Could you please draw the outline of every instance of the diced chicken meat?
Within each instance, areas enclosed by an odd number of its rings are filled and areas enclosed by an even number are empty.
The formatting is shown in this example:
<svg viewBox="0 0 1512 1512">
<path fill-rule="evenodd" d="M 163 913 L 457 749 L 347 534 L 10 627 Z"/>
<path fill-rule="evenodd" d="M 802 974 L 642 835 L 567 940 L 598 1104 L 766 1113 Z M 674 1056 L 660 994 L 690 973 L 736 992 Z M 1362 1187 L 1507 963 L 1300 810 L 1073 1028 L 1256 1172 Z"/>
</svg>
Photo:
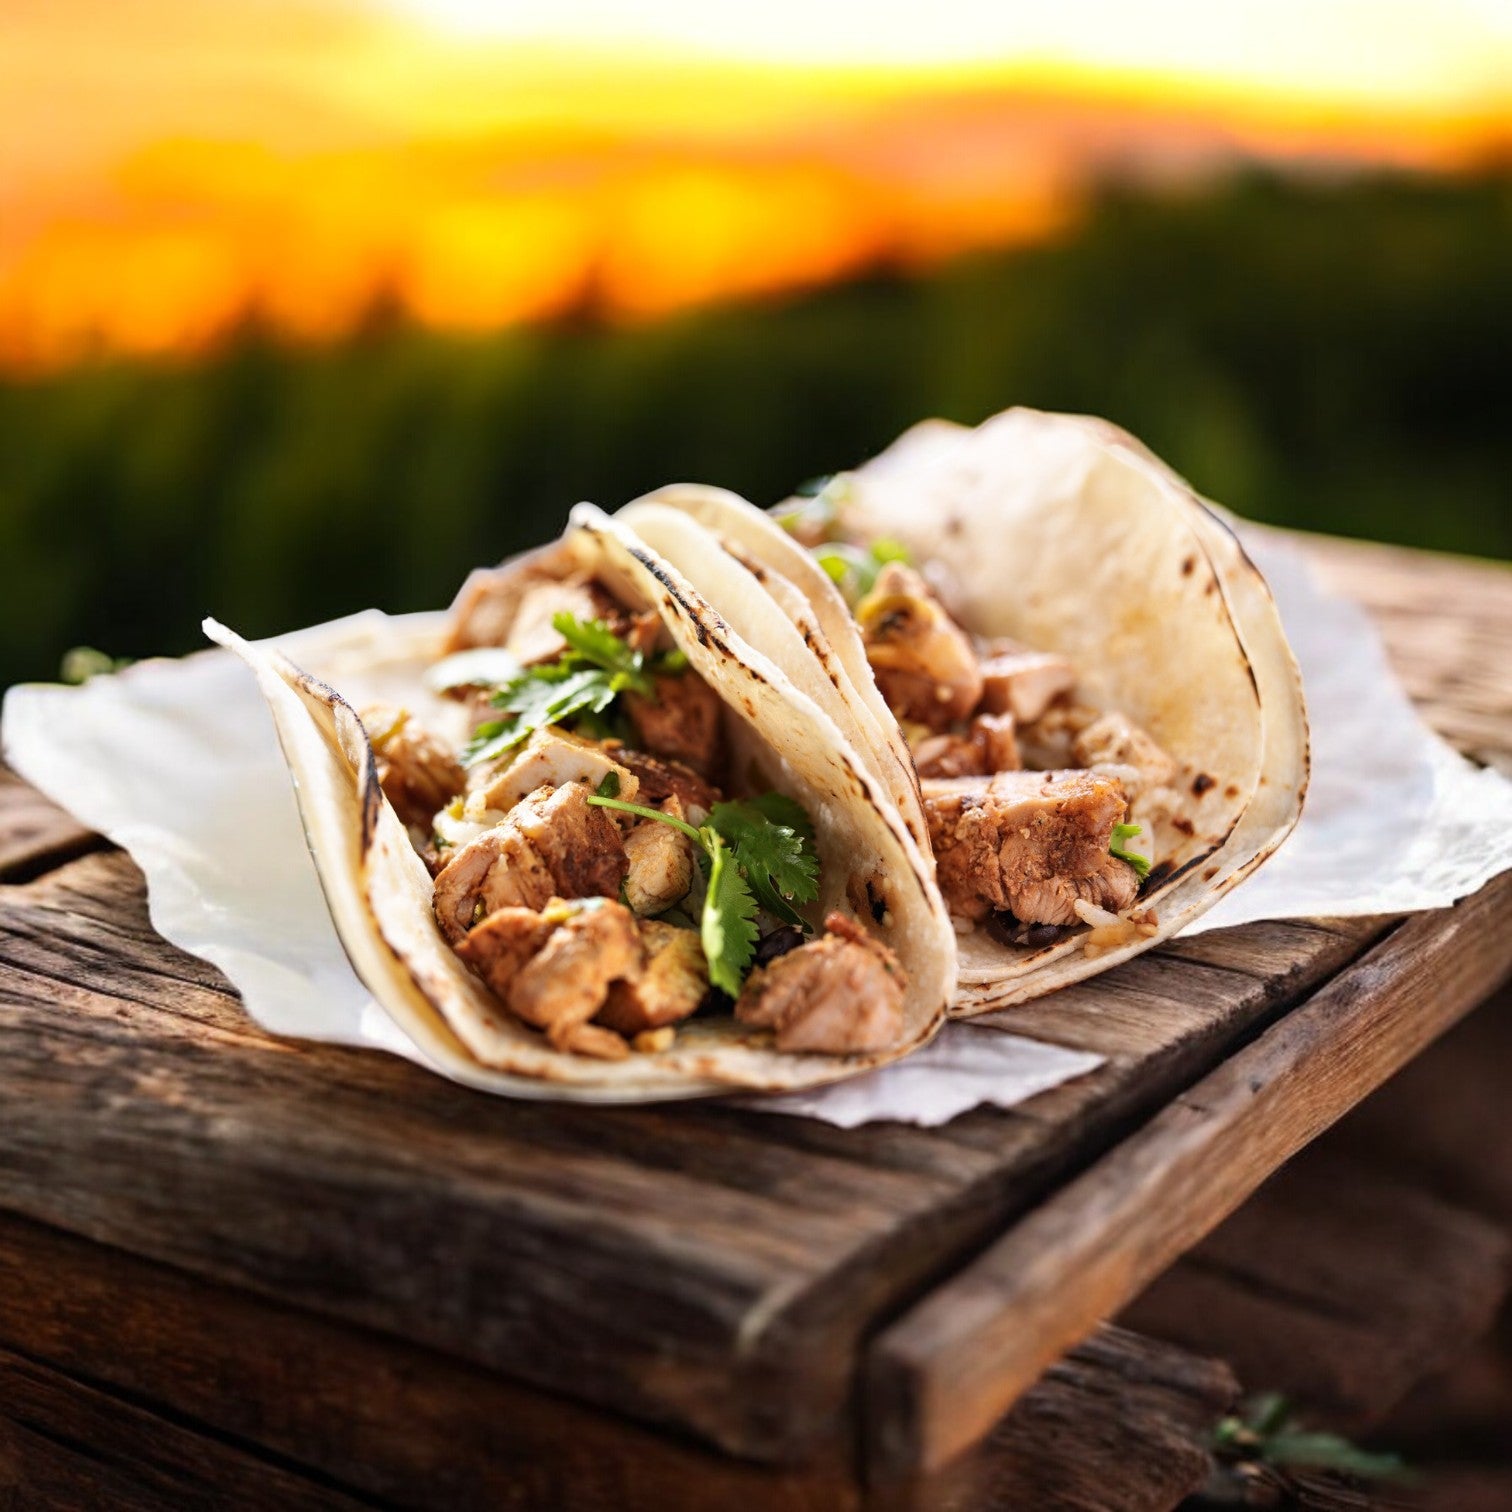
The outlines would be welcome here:
<svg viewBox="0 0 1512 1512">
<path fill-rule="evenodd" d="M 646 955 L 645 965 L 639 975 L 616 980 L 596 1021 L 628 1037 L 684 1020 L 696 1010 L 709 990 L 707 965 L 699 935 L 695 931 L 647 919 L 639 924 Z"/>
<path fill-rule="evenodd" d="M 645 952 L 632 914 L 616 901 L 595 898 L 578 904 L 553 898 L 542 912 L 510 907 L 486 917 L 457 947 L 458 952 L 518 1018 L 544 1031 L 549 1042 L 557 1049 L 608 1058 L 622 1058 L 629 1053 L 624 1039 L 613 1031 L 589 1022 L 601 1010 L 616 980 L 641 974 Z"/>
<path fill-rule="evenodd" d="M 1022 761 L 1026 767 L 1036 770 L 1070 769 L 1080 765 L 1072 752 L 1077 735 L 1099 717 L 1098 711 L 1083 705 L 1071 703 L 1055 703 L 1034 721 L 1017 723 L 1017 737 Z"/>
<path fill-rule="evenodd" d="M 1020 762 L 1013 714 L 978 714 L 964 730 L 928 735 L 913 748 L 914 761 L 920 778 L 946 778 L 988 774 L 1019 768 Z"/>
<path fill-rule="evenodd" d="M 1095 769 L 1115 768 L 1131 800 L 1146 792 L 1169 784 L 1176 771 L 1176 762 L 1147 732 L 1119 713 L 1106 713 L 1078 732 L 1072 743 L 1072 755 L 1077 765 Z"/>
<path fill-rule="evenodd" d="M 567 642 L 553 626 L 554 616 L 565 612 L 582 621 L 601 620 L 618 634 L 628 626 L 629 615 L 600 583 L 585 574 L 557 581 L 535 583 L 521 595 L 503 644 L 524 666 L 557 660 L 567 648 Z"/>
<path fill-rule="evenodd" d="M 825 920 L 826 934 L 757 968 L 749 975 L 733 1012 L 743 1024 L 774 1031 L 778 1050 L 846 1054 L 880 1051 L 896 1043 L 903 1030 L 903 1000 L 908 978 L 893 953 L 846 916 L 832 912 Z"/>
<path fill-rule="evenodd" d="M 719 790 L 684 763 L 631 748 L 622 746 L 609 748 L 619 765 L 633 773 L 639 783 L 639 803 L 658 807 L 671 797 L 678 798 L 687 821 L 700 825 L 722 796 Z"/>
<path fill-rule="evenodd" d="M 523 746 L 494 762 L 475 767 L 468 775 L 464 817 L 471 818 L 487 810 L 509 810 L 526 795 L 545 785 L 560 787 L 576 782 L 596 791 L 607 775 L 614 774 L 619 782 L 618 798 L 635 802 L 640 784 L 634 774 L 616 760 L 617 749 L 582 738 L 554 726 L 534 730 Z"/>
<path fill-rule="evenodd" d="M 458 851 L 435 877 L 434 906 L 439 924 L 449 940 L 456 945 L 474 925 L 503 906 L 518 906 L 538 910 L 551 898 L 616 897 L 629 866 L 619 828 L 606 809 L 587 804 L 588 788 L 575 783 L 558 788 L 542 787 L 511 808 L 504 821 Z"/>
<path fill-rule="evenodd" d="M 898 561 L 882 567 L 872 591 L 856 608 L 869 661 L 879 690 L 898 718 L 916 721 L 940 732 L 975 711 L 983 691 L 982 673 L 970 639 L 946 612 L 920 574 Z"/>
<path fill-rule="evenodd" d="M 1070 693 L 1075 686 L 1076 676 L 1071 664 L 1060 656 L 1027 648 L 1007 640 L 994 640 L 986 644 L 980 666 L 983 680 L 981 706 L 989 713 L 1011 713 L 1019 723 L 1028 723 L 1040 718 L 1056 700 Z"/>
<path fill-rule="evenodd" d="M 1007 910 L 1024 923 L 1071 924 L 1078 922 L 1073 902 L 1078 898 L 1115 912 L 1131 905 L 1140 882 L 1132 867 L 1109 854 L 1112 829 L 1126 814 L 1126 798 L 1118 781 L 1089 771 L 1003 773 L 984 781 L 972 778 L 924 782 L 924 801 L 940 887 L 953 914 L 978 920 L 995 910 Z"/>
<path fill-rule="evenodd" d="M 695 860 L 693 843 L 687 835 L 671 826 L 654 820 L 642 819 L 625 834 L 623 844 L 628 863 L 623 896 L 634 913 L 643 917 L 664 912 L 685 897 L 692 883 Z M 661 811 L 680 819 L 685 817 L 681 803 L 674 795 L 660 806 Z"/>
<path fill-rule="evenodd" d="M 423 728 L 407 711 L 382 704 L 364 707 L 360 716 L 374 751 L 378 781 L 404 825 L 430 830 L 432 817 L 462 791 L 466 776 L 454 753 L 446 743 Z"/>
<path fill-rule="evenodd" d="M 654 676 L 655 692 L 651 698 L 628 690 L 623 696 L 623 705 L 638 735 L 636 744 L 655 755 L 681 762 L 706 779 L 718 766 L 723 749 L 722 700 L 718 694 L 693 671 Z"/>
</svg>

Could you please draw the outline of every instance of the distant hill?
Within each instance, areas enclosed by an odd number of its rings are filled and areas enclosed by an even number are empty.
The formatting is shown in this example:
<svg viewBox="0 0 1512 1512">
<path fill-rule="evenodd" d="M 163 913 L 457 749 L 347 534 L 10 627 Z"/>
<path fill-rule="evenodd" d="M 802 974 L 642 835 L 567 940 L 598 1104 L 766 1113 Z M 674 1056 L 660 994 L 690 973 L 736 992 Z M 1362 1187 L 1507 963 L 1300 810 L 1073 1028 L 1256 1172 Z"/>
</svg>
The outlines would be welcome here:
<svg viewBox="0 0 1512 1512">
<path fill-rule="evenodd" d="M 321 351 L 283 348 L 251 326 L 193 368 L 101 364 L 43 380 L 0 382 L 0 682 L 54 674 L 62 649 L 83 641 L 129 656 L 193 648 L 204 611 L 259 634 L 371 604 L 403 609 L 443 603 L 467 568 L 549 535 L 580 497 L 612 506 L 663 481 L 697 477 L 771 502 L 798 480 L 857 462 L 926 414 L 973 421 L 1013 402 L 1101 413 L 1132 429 L 1208 493 L 1244 513 L 1278 522 L 1506 558 L 1512 551 L 1512 172 L 1455 182 L 1386 177 L 1322 184 L 1251 173 L 1180 195 L 1108 188 L 1067 240 L 968 260 L 922 280 L 884 274 L 781 304 L 721 308 L 638 329 L 604 329 L 591 322 L 463 340 L 408 330 L 376 316 L 361 336 Z"/>
</svg>

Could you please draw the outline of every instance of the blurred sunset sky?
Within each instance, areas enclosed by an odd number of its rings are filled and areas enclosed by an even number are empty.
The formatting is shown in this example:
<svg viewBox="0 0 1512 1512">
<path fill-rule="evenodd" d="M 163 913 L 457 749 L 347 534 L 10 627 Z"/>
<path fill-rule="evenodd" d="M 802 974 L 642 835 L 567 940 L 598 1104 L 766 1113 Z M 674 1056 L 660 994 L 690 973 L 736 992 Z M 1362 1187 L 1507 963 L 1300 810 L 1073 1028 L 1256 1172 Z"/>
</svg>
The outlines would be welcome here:
<svg viewBox="0 0 1512 1512">
<path fill-rule="evenodd" d="M 869 267 L 927 267 L 959 251 L 1036 239 L 1076 214 L 1080 189 L 1110 172 L 1180 183 L 1252 156 L 1325 174 L 1378 165 L 1452 173 L 1507 159 L 1512 143 L 1512 3 L 1498 0 L 1288 0 L 1226 4 L 1069 0 L 1040 4 L 834 4 L 773 0 L 752 7 L 686 0 L 516 0 L 0 0 L 0 364 L 13 370 L 53 369 L 94 353 L 175 354 L 195 351 L 251 312 L 294 339 L 338 337 L 381 301 L 434 328 L 477 331 L 578 310 L 631 320 L 710 300 L 825 283 Z"/>
</svg>

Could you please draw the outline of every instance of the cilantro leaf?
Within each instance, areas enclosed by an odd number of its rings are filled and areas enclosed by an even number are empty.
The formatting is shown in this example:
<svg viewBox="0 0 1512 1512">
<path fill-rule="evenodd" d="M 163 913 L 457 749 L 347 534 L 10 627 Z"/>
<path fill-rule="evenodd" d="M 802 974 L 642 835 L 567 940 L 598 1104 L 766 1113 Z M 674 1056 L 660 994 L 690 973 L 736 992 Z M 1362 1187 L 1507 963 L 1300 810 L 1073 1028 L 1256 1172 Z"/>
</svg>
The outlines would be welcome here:
<svg viewBox="0 0 1512 1512">
<path fill-rule="evenodd" d="M 906 547 L 892 538 L 877 538 L 866 549 L 840 541 L 829 540 L 811 548 L 815 559 L 852 605 L 872 591 L 881 568 L 891 562 L 910 563 L 911 557 Z"/>
<path fill-rule="evenodd" d="M 527 739 L 534 730 L 561 723 L 577 715 L 602 713 L 618 694 L 611 675 L 597 668 L 588 668 L 559 677 L 550 675 L 555 668 L 529 668 L 497 691 L 491 701 L 505 712 L 504 718 L 479 725 L 461 754 L 462 765 L 469 767 L 504 754 Z"/>
<path fill-rule="evenodd" d="M 631 691 L 653 698 L 656 685 L 641 652 L 630 647 L 599 620 L 581 620 L 566 611 L 556 614 L 552 624 L 568 646 L 555 662 L 523 668 L 496 689 L 491 701 L 505 716 L 478 726 L 461 754 L 464 767 L 501 757 L 528 738 L 537 729 L 575 719 L 602 739 L 616 733 L 613 720 L 602 717 L 622 692 Z"/>
<path fill-rule="evenodd" d="M 818 859 L 812 844 L 812 832 L 801 806 L 775 792 L 755 801 L 717 803 L 709 815 L 709 824 L 733 850 L 738 864 L 762 906 L 785 923 L 804 928 L 808 927 L 789 901 L 810 902 L 818 896 Z M 797 824 L 783 822 L 796 817 Z"/>
<path fill-rule="evenodd" d="M 648 696 L 654 695 L 654 684 L 644 668 L 644 653 L 633 649 L 610 630 L 602 620 L 581 620 L 565 610 L 553 616 L 553 627 L 567 643 L 569 650 L 557 663 L 579 660 L 611 674 L 619 680 L 618 692 L 628 688 Z"/>
<path fill-rule="evenodd" d="M 1114 826 L 1110 843 L 1110 853 L 1115 857 L 1131 865 L 1139 878 L 1143 881 L 1149 875 L 1151 864 L 1149 857 L 1124 849 L 1124 843 L 1141 833 L 1142 825 L 1135 823 L 1122 823 Z"/>
<path fill-rule="evenodd" d="M 709 830 L 708 854 L 711 866 L 699 933 L 708 965 L 711 984 L 737 998 L 754 956 L 759 933 L 756 926 L 757 902 L 730 850 L 716 832 Z"/>
<path fill-rule="evenodd" d="M 662 811 L 622 800 L 606 789 L 606 785 L 587 802 L 672 826 L 691 837 L 700 847 L 699 858 L 708 878 L 700 929 L 713 983 L 736 997 L 754 956 L 757 933 L 754 921 L 759 907 L 785 923 L 807 930 L 809 926 L 793 905 L 813 901 L 818 895 L 818 860 L 811 823 L 800 803 L 773 791 L 751 799 L 718 803 L 701 829 Z"/>
</svg>

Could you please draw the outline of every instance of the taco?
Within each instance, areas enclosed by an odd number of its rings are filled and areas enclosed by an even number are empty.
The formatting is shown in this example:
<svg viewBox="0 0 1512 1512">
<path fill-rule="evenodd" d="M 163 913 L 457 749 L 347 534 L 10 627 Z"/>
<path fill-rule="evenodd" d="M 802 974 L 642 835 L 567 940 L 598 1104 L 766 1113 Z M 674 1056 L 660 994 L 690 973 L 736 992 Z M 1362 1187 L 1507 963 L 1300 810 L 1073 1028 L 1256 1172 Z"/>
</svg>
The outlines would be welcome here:
<svg viewBox="0 0 1512 1512">
<path fill-rule="evenodd" d="M 857 727 L 839 696 L 811 697 L 712 607 L 697 573 L 679 570 L 622 524 L 585 504 L 556 545 L 470 577 L 447 616 L 373 617 L 327 642 L 302 638 L 298 665 L 273 643 L 250 644 L 211 620 L 206 632 L 249 662 L 269 703 L 332 918 L 359 977 L 422 1056 L 459 1080 L 515 1095 L 637 1102 L 742 1089 L 789 1089 L 824 1084 L 897 1058 L 935 1033 L 954 988 L 948 919 L 913 836 L 844 731 Z M 777 648 L 807 678 L 811 654 L 799 643 Z M 751 579 L 758 619 L 770 601 Z"/>
<path fill-rule="evenodd" d="M 1308 771 L 1307 729 L 1299 675 L 1267 588 L 1223 520 L 1135 440 L 1101 421 L 1014 409 L 973 430 L 937 421 L 917 425 L 877 458 L 762 513 L 730 493 L 691 485 L 663 489 L 625 512 L 657 547 L 667 549 L 650 510 L 683 512 L 717 548 L 802 597 L 827 642 L 819 663 L 843 670 L 856 710 L 885 731 L 872 763 L 877 780 L 911 760 L 918 788 L 890 787 L 910 833 L 925 832 L 954 929 L 960 1014 L 1009 1005 L 1104 969 L 1185 927 L 1264 860 L 1288 834 L 1300 812 Z"/>
</svg>

